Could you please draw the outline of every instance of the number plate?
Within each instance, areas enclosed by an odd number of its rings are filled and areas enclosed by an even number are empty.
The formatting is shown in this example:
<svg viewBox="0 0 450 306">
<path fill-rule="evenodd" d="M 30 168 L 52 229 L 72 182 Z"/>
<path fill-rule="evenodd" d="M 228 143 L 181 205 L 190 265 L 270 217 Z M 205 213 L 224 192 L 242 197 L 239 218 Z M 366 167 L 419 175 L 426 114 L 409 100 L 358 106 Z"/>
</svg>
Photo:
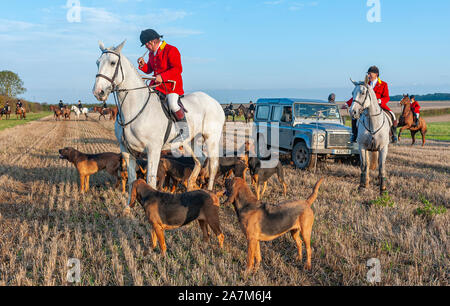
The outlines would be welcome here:
<svg viewBox="0 0 450 306">
<path fill-rule="evenodd" d="M 332 150 L 332 154 L 339 155 L 349 155 L 351 154 L 351 150 L 341 149 L 335 149 L 337 150 Z"/>
</svg>

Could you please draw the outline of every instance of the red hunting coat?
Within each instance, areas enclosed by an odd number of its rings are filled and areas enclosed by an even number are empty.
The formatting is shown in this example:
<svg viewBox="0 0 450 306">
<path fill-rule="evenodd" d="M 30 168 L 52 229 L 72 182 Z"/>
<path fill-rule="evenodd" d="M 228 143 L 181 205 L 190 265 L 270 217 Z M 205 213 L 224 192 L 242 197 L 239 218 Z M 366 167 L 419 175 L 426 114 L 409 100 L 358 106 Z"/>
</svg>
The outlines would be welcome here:
<svg viewBox="0 0 450 306">
<path fill-rule="evenodd" d="M 414 113 L 419 114 L 420 114 L 420 108 L 421 108 L 418 102 L 416 100 L 415 102 L 411 104 L 411 109 Z"/>
<path fill-rule="evenodd" d="M 374 91 L 376 95 L 377 99 L 381 99 L 381 103 L 380 105 L 382 109 L 389 111 L 391 111 L 391 110 L 387 105 L 387 104 L 390 100 L 388 85 L 387 83 L 378 79 L 378 81 L 375 87 L 374 86 Z M 352 98 L 346 103 L 349 107 L 351 106 L 353 102 L 353 98 Z"/>
<path fill-rule="evenodd" d="M 162 84 L 155 89 L 165 94 L 176 93 L 180 95 L 184 95 L 182 75 L 181 76 L 183 70 L 181 62 L 181 56 L 179 50 L 175 47 L 163 42 L 155 56 L 152 51 L 150 54 L 148 63 L 141 67 L 138 68 L 146 74 L 154 73 L 155 76 L 160 75 L 165 83 Z M 155 81 L 154 81 L 149 85 L 155 85 Z M 169 81 L 174 81 L 175 83 Z"/>
</svg>

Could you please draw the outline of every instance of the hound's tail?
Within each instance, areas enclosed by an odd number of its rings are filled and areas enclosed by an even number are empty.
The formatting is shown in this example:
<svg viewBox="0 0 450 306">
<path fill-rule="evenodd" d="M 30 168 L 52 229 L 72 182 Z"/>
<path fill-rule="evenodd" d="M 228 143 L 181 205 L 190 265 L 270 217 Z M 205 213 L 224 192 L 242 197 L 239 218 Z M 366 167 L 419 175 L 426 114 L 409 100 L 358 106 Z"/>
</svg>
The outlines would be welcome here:
<svg viewBox="0 0 450 306">
<path fill-rule="evenodd" d="M 325 179 L 323 178 L 321 178 L 316 184 L 314 188 L 314 190 L 312 194 L 308 199 L 307 201 L 306 201 L 309 206 L 313 206 L 312 205 L 318 197 L 319 189 Z"/>
</svg>

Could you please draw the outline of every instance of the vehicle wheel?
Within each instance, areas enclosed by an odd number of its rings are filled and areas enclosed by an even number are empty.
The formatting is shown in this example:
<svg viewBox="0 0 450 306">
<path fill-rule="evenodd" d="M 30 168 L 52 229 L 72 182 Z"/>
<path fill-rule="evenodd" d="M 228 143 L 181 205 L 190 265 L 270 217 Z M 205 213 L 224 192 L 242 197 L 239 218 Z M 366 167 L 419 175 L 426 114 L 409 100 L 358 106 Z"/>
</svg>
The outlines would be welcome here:
<svg viewBox="0 0 450 306">
<path fill-rule="evenodd" d="M 317 155 L 310 152 L 305 143 L 301 141 L 301 142 L 297 143 L 294 148 L 292 154 L 292 159 L 297 168 L 304 170 L 311 169 L 315 166 L 315 163 L 317 159 Z"/>
</svg>

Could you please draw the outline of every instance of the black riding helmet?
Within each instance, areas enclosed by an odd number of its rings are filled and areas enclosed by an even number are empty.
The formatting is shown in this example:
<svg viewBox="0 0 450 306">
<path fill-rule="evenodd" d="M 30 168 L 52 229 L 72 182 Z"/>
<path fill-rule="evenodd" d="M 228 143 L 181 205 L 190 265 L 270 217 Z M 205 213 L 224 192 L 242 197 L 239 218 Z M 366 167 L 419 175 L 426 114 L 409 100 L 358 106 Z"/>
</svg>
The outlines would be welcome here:
<svg viewBox="0 0 450 306">
<path fill-rule="evenodd" d="M 371 66 L 368 71 L 368 73 L 374 73 L 378 75 L 378 76 L 380 75 L 379 70 L 377 66 Z"/>
<path fill-rule="evenodd" d="M 142 31 L 140 36 L 140 40 L 142 44 L 141 47 L 143 46 L 147 43 L 155 39 L 162 38 L 163 38 L 163 36 L 158 34 L 155 30 L 151 29 L 147 29 L 147 30 Z"/>
</svg>

